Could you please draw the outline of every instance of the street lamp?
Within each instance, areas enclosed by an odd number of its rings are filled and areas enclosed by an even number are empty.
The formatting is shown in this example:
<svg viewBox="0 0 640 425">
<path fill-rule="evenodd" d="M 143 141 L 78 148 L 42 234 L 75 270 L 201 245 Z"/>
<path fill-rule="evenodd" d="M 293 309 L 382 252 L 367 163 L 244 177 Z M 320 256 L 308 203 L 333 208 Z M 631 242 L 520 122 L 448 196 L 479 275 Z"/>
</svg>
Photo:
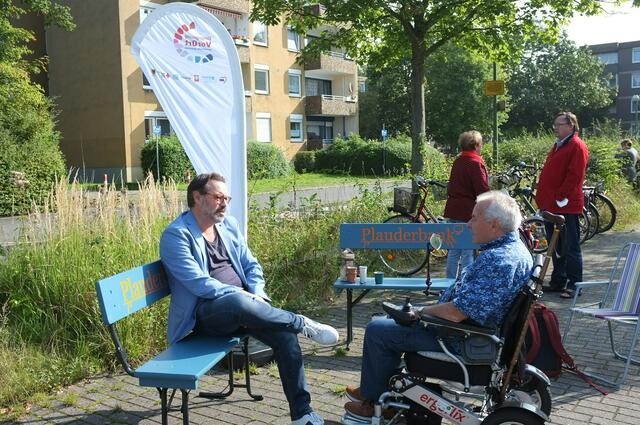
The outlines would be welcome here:
<svg viewBox="0 0 640 425">
<path fill-rule="evenodd" d="M 635 102 L 635 131 L 634 133 L 635 137 L 640 137 L 639 115 L 640 107 L 640 95 L 636 94 L 634 95 L 633 95 L 631 99 L 632 103 L 632 108 L 633 110 L 633 105 Z"/>
</svg>

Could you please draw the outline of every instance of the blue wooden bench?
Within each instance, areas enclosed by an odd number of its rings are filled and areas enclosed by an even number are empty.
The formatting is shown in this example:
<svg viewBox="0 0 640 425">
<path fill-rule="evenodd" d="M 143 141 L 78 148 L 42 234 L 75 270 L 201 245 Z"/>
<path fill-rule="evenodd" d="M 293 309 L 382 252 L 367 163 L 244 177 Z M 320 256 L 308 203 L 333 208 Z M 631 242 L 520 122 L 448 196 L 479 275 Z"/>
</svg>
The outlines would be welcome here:
<svg viewBox="0 0 640 425">
<path fill-rule="evenodd" d="M 442 249 L 478 249 L 478 245 L 473 243 L 470 231 L 465 223 L 384 223 L 368 224 L 340 224 L 340 249 L 425 249 L 432 234 L 438 234 L 442 242 Z M 391 277 L 385 276 L 382 284 L 375 284 L 373 277 L 368 277 L 366 283 L 349 283 L 338 278 L 333 285 L 337 294 L 346 289 L 347 301 L 347 338 L 346 343 L 347 349 L 353 338 L 353 307 L 359 303 L 371 290 L 395 290 L 424 291 L 428 289 L 434 291 L 444 290 L 454 283 L 454 279 L 423 277 Z M 357 298 L 353 299 L 353 290 L 362 291 Z M 429 289 L 426 284 L 427 278 L 430 282 Z"/>
<path fill-rule="evenodd" d="M 167 425 L 169 411 L 176 391 L 181 390 L 183 424 L 189 424 L 189 415 L 188 404 L 190 391 L 198 389 L 199 379 L 218 363 L 226 357 L 228 365 L 228 391 L 218 393 L 200 392 L 198 396 L 210 398 L 225 398 L 232 394 L 235 387 L 243 387 L 254 400 L 262 400 L 262 396 L 252 394 L 250 384 L 248 345 L 248 338 L 243 335 L 224 337 L 213 337 L 191 334 L 168 348 L 134 370 L 129 363 L 126 351 L 119 338 L 116 326 L 116 322 L 154 304 L 170 294 L 167 278 L 161 261 L 156 261 L 101 280 L 96 283 L 97 296 L 104 323 L 108 328 L 116 350 L 116 355 L 126 373 L 139 379 L 139 385 L 147 387 L 154 387 L 158 390 L 161 400 L 162 424 Z M 234 383 L 233 374 L 234 368 L 232 350 L 240 344 L 244 358 L 245 385 Z M 168 392 L 171 388 L 171 394 L 168 398 Z"/>
</svg>

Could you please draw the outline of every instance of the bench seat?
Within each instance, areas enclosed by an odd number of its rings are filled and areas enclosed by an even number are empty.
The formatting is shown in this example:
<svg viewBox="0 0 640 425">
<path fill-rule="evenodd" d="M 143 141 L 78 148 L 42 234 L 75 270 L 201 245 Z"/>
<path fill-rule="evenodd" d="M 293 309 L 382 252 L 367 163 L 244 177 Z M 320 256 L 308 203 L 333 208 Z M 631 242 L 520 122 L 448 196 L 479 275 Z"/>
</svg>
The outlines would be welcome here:
<svg viewBox="0 0 640 425">
<path fill-rule="evenodd" d="M 192 334 L 172 345 L 167 349 L 135 370 L 134 375 L 138 378 L 141 386 L 183 389 L 197 389 L 199 380 L 204 375 L 230 352 L 240 342 L 240 338 L 235 336 L 225 337 L 212 337 Z"/>
</svg>

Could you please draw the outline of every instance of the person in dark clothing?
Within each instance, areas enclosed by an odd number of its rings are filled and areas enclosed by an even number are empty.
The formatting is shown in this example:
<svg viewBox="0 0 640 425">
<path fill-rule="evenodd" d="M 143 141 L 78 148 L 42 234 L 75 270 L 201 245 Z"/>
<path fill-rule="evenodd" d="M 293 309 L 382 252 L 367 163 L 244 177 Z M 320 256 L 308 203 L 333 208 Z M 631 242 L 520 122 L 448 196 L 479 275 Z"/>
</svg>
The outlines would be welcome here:
<svg viewBox="0 0 640 425">
<path fill-rule="evenodd" d="M 462 151 L 454 162 L 451 171 L 448 186 L 448 197 L 445 207 L 444 216 L 450 222 L 466 222 L 470 220 L 477 196 L 490 190 L 485 163 L 480 155 L 483 143 L 481 134 L 477 131 L 466 131 L 459 136 L 458 143 Z M 446 271 L 446 278 L 456 279 L 463 269 L 473 262 L 473 250 L 465 250 L 453 249 L 448 252 Z"/>
<path fill-rule="evenodd" d="M 547 157 L 540 175 L 536 196 L 537 208 L 565 216 L 565 227 L 559 241 L 559 255 L 553 255 L 553 270 L 548 291 L 559 291 L 562 298 L 573 298 L 576 282 L 582 281 L 583 275 L 583 266 L 581 250 L 579 242 L 580 236 L 579 218 L 584 206 L 584 196 L 582 188 L 585 176 L 588 154 L 588 150 L 584 142 L 579 138 L 579 125 L 576 116 L 570 112 L 561 112 L 555 118 L 553 128 L 556 140 Z M 550 241 L 553 230 L 553 224 L 545 223 L 547 237 Z"/>
</svg>

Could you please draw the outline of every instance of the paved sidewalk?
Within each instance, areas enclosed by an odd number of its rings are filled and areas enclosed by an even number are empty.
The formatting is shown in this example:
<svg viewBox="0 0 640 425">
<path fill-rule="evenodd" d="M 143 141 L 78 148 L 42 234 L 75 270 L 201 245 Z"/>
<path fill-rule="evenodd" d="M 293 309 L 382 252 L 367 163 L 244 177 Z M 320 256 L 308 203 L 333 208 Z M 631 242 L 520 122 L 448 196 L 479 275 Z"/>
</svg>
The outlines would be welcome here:
<svg viewBox="0 0 640 425">
<path fill-rule="evenodd" d="M 100 376 L 64 389 L 45 402 L 32 408 L 29 416 L 16 423 L 26 424 L 160 424 L 160 411 L 157 393 L 154 389 L 138 387 L 135 379 L 123 374 L 113 376 Z M 380 302 L 386 298 L 401 304 L 404 294 L 387 292 L 368 297 L 354 311 L 354 325 L 355 339 L 350 351 L 339 356 L 333 348 L 321 348 L 301 340 L 306 355 L 307 375 L 313 398 L 313 406 L 325 419 L 327 424 L 338 424 L 346 400 L 342 395 L 345 385 L 358 383 L 364 327 L 373 313 L 381 311 Z M 640 388 L 639 367 L 632 367 L 627 384 L 605 397 L 571 373 L 565 373 L 552 383 L 553 408 L 550 424 L 640 424 Z M 214 401 L 197 398 L 193 393 L 190 412 L 192 424 L 290 424 L 286 402 L 282 392 L 275 367 L 267 365 L 251 378 L 255 393 L 264 395 L 264 402 L 249 401 L 244 389 L 239 389 L 225 401 Z M 614 376 L 622 374 L 622 362 L 613 360 L 606 338 L 606 328 L 593 326 L 595 321 L 581 320 L 572 332 L 567 349 L 582 370 L 595 371 Z M 606 279 L 616 253 L 622 245 L 631 241 L 640 241 L 640 231 L 608 233 L 597 235 L 583 246 L 585 261 L 585 280 Z M 334 325 L 339 329 L 343 338 L 346 333 L 345 299 L 343 294 L 317 318 Z M 555 310 L 563 326 L 567 317 L 566 311 L 570 301 L 561 300 L 556 294 L 544 295 L 543 302 Z M 226 376 L 222 371 L 204 379 L 203 390 L 222 390 Z M 601 293 L 582 295 L 581 303 L 599 299 Z M 180 413 L 172 413 L 170 424 L 182 423 Z M 413 293 L 413 303 L 419 303 L 420 293 Z"/>
</svg>

